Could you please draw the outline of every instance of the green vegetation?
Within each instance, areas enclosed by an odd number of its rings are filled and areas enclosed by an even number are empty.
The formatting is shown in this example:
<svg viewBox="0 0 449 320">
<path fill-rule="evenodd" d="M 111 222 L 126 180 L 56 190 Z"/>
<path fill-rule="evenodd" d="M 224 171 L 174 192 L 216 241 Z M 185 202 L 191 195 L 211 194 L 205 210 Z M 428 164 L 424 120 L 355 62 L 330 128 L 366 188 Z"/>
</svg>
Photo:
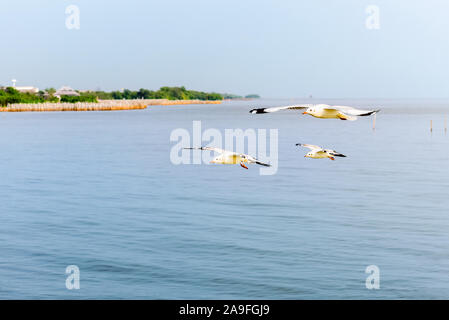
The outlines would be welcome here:
<svg viewBox="0 0 449 320">
<path fill-rule="evenodd" d="M 226 99 L 242 99 L 243 97 L 238 95 L 226 93 L 222 94 L 223 98 Z"/>
<path fill-rule="evenodd" d="M 15 103 L 28 103 L 61 102 L 68 102 L 72 103 L 81 102 L 97 102 L 98 100 L 129 99 L 157 99 L 180 100 L 223 100 L 223 95 L 216 93 L 209 93 L 191 90 L 186 90 L 185 87 L 163 87 L 156 91 L 152 91 L 147 89 L 141 89 L 137 91 L 133 91 L 126 89 L 122 91 L 114 91 L 110 92 L 98 91 L 79 92 L 81 96 L 62 96 L 59 98 L 54 95 L 56 91 L 54 88 L 49 88 L 44 91 L 40 91 L 37 93 L 22 93 L 11 87 L 0 88 L 0 106 L 6 106 Z"/>
<path fill-rule="evenodd" d="M 5 106 L 9 104 L 18 103 L 34 103 L 53 102 L 58 101 L 58 99 L 44 91 L 40 91 L 37 93 L 23 93 L 18 91 L 12 87 L 8 87 L 6 88 L 0 89 L 0 106 Z"/>
<path fill-rule="evenodd" d="M 90 92 L 95 95 L 100 99 L 106 100 L 109 99 L 157 99 L 180 100 L 222 100 L 223 96 L 217 93 L 209 93 L 197 91 L 189 90 L 185 89 L 185 87 L 163 87 L 156 91 L 152 91 L 147 89 L 141 89 L 137 91 L 133 91 L 126 89 L 122 91 L 114 91 L 110 92 L 96 91 Z"/>
<path fill-rule="evenodd" d="M 60 102 L 76 103 L 77 102 L 98 102 L 97 96 L 93 93 L 89 92 L 83 92 L 79 94 L 81 95 L 79 96 L 74 96 L 62 95 L 60 99 Z"/>
<path fill-rule="evenodd" d="M 223 98 L 226 99 L 259 99 L 260 97 L 259 95 L 255 94 L 250 94 L 243 97 L 243 96 L 232 94 L 224 93 L 226 94 L 222 94 Z"/>
<path fill-rule="evenodd" d="M 246 95 L 245 98 L 248 99 L 258 99 L 261 97 L 257 94 L 248 94 L 250 95 Z"/>
</svg>

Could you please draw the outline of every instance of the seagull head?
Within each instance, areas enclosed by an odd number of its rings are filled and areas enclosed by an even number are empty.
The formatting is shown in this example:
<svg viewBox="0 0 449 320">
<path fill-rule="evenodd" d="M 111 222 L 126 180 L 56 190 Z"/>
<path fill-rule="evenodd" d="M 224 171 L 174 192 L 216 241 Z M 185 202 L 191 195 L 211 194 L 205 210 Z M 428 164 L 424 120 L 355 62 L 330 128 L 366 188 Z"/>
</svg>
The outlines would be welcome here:
<svg viewBox="0 0 449 320">
<path fill-rule="evenodd" d="M 312 152 L 308 152 L 304 157 L 308 157 L 311 158 L 313 154 Z"/>
<path fill-rule="evenodd" d="M 312 114 L 314 110 L 312 110 L 314 109 L 310 107 L 306 109 L 303 113 L 304 114 Z"/>
<path fill-rule="evenodd" d="M 221 158 L 219 157 L 217 157 L 213 159 L 209 162 L 212 163 L 216 163 L 214 164 L 219 163 L 221 162 Z"/>
</svg>

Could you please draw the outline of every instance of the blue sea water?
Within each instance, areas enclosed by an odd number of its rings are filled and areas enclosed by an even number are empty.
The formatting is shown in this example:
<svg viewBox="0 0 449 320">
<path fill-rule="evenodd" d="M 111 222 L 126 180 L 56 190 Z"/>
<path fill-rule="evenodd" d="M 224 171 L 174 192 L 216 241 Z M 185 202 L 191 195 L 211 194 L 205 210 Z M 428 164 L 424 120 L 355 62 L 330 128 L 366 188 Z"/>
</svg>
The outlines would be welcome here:
<svg viewBox="0 0 449 320">
<path fill-rule="evenodd" d="M 449 298 L 449 135 L 444 134 L 444 116 L 449 113 L 449 103 L 433 101 L 323 101 L 336 104 L 365 106 L 380 105 L 383 110 L 377 117 L 376 131 L 372 131 L 372 118 L 362 118 L 355 122 L 317 119 L 292 111 L 252 116 L 248 111 L 253 105 L 264 106 L 302 102 L 261 100 L 225 102 L 221 105 L 152 106 L 145 110 L 94 112 L 0 113 L 0 299 L 7 299 L 96 299 L 420 299 Z M 254 164 L 247 171 L 238 166 L 208 165 L 173 165 L 170 161 L 170 133 L 178 127 L 191 131 L 194 120 L 202 121 L 202 129 L 261 128 L 279 130 L 279 167 L 276 175 L 262 176 Z M 349 155 L 334 161 L 303 158 L 307 150 L 295 146 L 299 142 L 324 146 Z M 365 267 L 376 264 L 380 271 L 380 290 L 367 290 Z M 71 264 L 80 268 L 80 290 L 67 290 L 65 269 Z M 429 121 L 433 120 L 434 132 L 430 134 Z"/>
</svg>

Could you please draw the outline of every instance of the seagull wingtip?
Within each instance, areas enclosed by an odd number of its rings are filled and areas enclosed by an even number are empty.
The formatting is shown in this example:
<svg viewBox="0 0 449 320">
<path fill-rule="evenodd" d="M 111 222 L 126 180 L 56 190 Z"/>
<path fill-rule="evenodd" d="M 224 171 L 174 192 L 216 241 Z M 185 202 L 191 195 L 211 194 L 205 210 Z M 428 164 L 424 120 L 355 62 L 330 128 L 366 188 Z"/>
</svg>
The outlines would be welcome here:
<svg viewBox="0 0 449 320">
<path fill-rule="evenodd" d="M 254 114 L 256 114 L 267 113 L 266 108 L 254 108 L 250 110 L 249 113 Z"/>
</svg>

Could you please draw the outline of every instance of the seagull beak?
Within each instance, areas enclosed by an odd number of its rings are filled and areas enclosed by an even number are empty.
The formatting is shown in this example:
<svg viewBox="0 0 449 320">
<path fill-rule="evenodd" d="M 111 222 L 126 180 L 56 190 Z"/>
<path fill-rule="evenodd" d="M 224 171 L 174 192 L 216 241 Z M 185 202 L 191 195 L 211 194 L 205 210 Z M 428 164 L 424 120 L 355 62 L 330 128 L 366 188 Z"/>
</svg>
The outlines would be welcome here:
<svg viewBox="0 0 449 320">
<path fill-rule="evenodd" d="M 305 111 L 302 113 L 304 115 L 308 113 L 309 112 Z"/>
</svg>

